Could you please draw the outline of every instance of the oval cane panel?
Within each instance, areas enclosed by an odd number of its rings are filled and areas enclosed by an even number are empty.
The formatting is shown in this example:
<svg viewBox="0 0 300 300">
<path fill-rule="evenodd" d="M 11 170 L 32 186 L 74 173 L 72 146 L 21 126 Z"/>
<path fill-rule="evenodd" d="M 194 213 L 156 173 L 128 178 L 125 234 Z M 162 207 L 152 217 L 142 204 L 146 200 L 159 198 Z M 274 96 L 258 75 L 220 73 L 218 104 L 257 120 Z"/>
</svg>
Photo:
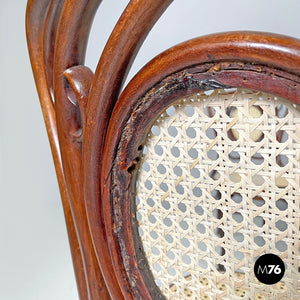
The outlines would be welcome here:
<svg viewBox="0 0 300 300">
<path fill-rule="evenodd" d="M 299 285 L 300 165 L 300 109 L 295 105 L 269 94 L 241 89 L 230 90 L 216 90 L 194 95 L 176 102 L 163 113 L 153 126 L 147 138 L 138 174 L 136 188 L 137 218 L 139 222 L 139 232 L 147 259 L 157 285 L 168 299 L 300 299 Z M 264 253 L 274 253 L 282 258 L 286 266 L 285 277 L 275 285 L 264 285 L 257 281 L 252 270 L 256 259 Z"/>
</svg>

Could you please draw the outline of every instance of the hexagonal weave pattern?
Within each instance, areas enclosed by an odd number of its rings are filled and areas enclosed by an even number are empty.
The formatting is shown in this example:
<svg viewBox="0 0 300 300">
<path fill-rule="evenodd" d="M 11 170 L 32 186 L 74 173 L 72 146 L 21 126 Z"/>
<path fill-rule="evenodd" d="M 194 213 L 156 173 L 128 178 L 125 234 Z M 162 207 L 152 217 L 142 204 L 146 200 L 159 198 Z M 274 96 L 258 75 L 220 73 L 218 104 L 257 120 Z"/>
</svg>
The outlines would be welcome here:
<svg viewBox="0 0 300 300">
<path fill-rule="evenodd" d="M 299 107 L 273 95 L 242 89 L 216 90 L 195 95 L 179 100 L 165 111 L 154 124 L 147 138 L 138 174 L 136 189 L 137 216 L 140 235 L 148 262 L 156 283 L 167 299 L 300 299 L 299 279 L 300 173 L 300 116 Z M 286 274 L 280 282 L 270 286 L 259 283 L 254 276 L 253 269 L 256 258 L 266 253 L 273 253 L 281 257 L 286 265 Z"/>
</svg>

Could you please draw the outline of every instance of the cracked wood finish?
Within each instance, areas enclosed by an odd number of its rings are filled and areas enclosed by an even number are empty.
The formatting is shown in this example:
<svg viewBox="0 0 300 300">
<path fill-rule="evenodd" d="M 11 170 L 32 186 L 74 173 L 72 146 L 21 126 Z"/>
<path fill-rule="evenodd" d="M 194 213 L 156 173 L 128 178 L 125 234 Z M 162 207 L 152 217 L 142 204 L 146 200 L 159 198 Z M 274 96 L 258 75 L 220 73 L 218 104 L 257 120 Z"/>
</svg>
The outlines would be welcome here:
<svg viewBox="0 0 300 300">
<path fill-rule="evenodd" d="M 168 105 L 180 97 L 201 90 L 229 86 L 251 88 L 282 96 L 299 104 L 300 82 L 300 42 L 295 39 L 276 35 L 248 32 L 237 32 L 207 36 L 185 42 L 166 51 L 151 61 L 139 72 L 120 95 L 121 88 L 134 58 L 147 34 L 171 1 L 156 0 L 150 1 L 134 0 L 129 3 L 113 31 L 100 58 L 95 74 L 84 65 L 85 50 L 91 25 L 100 0 L 55 0 L 49 1 L 29 0 L 26 15 L 27 40 L 34 75 L 52 151 L 62 199 L 80 299 L 156 299 L 163 298 L 153 281 L 143 254 L 139 249 L 140 243 L 135 227 L 134 207 L 131 207 L 131 188 L 134 184 L 136 170 L 145 135 L 155 117 Z"/>
<path fill-rule="evenodd" d="M 207 90 L 216 88 L 237 87 L 251 88 L 284 97 L 298 104 L 300 103 L 300 45 L 299 41 L 290 39 L 290 45 L 286 48 L 286 38 L 274 35 L 269 38 L 263 34 L 245 32 L 247 33 L 233 33 L 213 35 L 197 39 L 175 47 L 158 56 L 139 72 L 126 88 L 120 97 L 113 111 L 105 143 L 104 158 L 101 180 L 103 203 L 105 214 L 105 226 L 111 231 L 106 233 L 111 236 L 111 243 L 109 247 L 114 254 L 114 265 L 118 264 L 121 257 L 125 270 L 118 277 L 127 277 L 133 288 L 137 299 L 161 299 L 147 266 L 137 231 L 133 196 L 135 188 L 136 167 L 140 159 L 144 141 L 149 130 L 154 122 L 164 109 L 178 99 L 202 90 Z M 170 61 L 176 61 L 176 65 L 170 64 Z M 160 72 L 153 72 L 159 68 Z M 150 293 L 146 295 L 145 290 Z"/>
</svg>

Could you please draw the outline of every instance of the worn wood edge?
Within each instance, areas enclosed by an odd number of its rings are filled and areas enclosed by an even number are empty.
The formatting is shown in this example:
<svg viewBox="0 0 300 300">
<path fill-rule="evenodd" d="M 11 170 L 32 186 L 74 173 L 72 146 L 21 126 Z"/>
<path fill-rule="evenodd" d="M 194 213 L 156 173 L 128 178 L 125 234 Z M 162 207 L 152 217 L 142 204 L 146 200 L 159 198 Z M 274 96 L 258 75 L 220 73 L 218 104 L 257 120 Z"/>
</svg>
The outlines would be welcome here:
<svg viewBox="0 0 300 300">
<path fill-rule="evenodd" d="M 141 71 L 137 73 L 124 90 L 119 98 L 130 97 L 134 95 L 141 95 L 146 90 L 153 86 L 167 76 L 189 66 L 207 62 L 230 61 L 240 61 L 260 64 L 273 67 L 276 63 L 277 68 L 296 75 L 300 74 L 300 40 L 281 35 L 256 32 L 245 32 L 232 32 L 213 34 L 193 39 L 177 45 L 165 51 L 157 56 L 143 67 Z M 160 69 L 160 72 L 155 71 Z"/>
<path fill-rule="evenodd" d="M 122 135 L 119 141 L 114 159 L 113 157 L 114 164 L 110 166 L 111 170 L 106 182 L 108 193 L 111 203 L 111 212 L 115 238 L 115 242 L 120 249 L 120 255 L 122 258 L 129 280 L 136 291 L 137 299 L 147 299 L 139 294 L 146 288 L 155 290 L 155 285 L 149 281 L 149 276 L 145 279 L 145 275 L 147 275 L 145 258 L 143 258 L 142 248 L 142 244 L 139 240 L 139 236 L 133 233 L 134 227 L 136 223 L 134 212 L 130 207 L 134 201 L 134 182 L 139 161 L 142 147 L 146 135 L 151 127 L 153 122 L 162 112 L 164 108 L 170 105 L 176 100 L 201 90 L 207 90 L 215 88 L 230 88 L 221 82 L 207 78 L 198 81 L 198 88 L 194 79 L 190 81 L 189 74 L 182 74 L 184 79 L 179 82 L 172 76 L 169 77 L 170 82 L 166 85 L 165 83 L 154 88 L 146 96 L 139 100 L 132 111 L 131 115 L 122 131 Z M 288 82 L 290 78 L 286 80 L 280 77 L 276 83 L 283 81 L 282 86 L 289 87 Z M 240 78 L 240 83 L 244 81 L 248 74 L 237 74 Z M 155 294 L 150 299 L 159 299 L 159 295 Z M 145 280 L 145 284 L 139 280 L 141 275 Z M 262 78 L 270 76 L 264 73 Z M 296 96 L 300 96 L 299 88 Z M 282 96 L 288 96 L 288 92 Z M 108 139 L 108 144 L 112 141 Z M 271 89 L 276 85 L 272 85 Z M 140 273 L 136 271 L 139 269 Z"/>
<path fill-rule="evenodd" d="M 49 9 L 50 1 L 46 1 L 41 4 L 35 0 L 30 0 L 27 5 L 26 12 L 26 32 L 29 54 L 32 68 L 45 124 L 51 149 L 55 167 L 63 208 L 68 236 L 77 286 L 78 292 L 80 299 L 87 299 L 87 290 L 82 260 L 74 223 L 70 208 L 69 197 L 63 172 L 60 152 L 57 134 L 56 118 L 51 95 L 47 83 L 44 53 L 43 32 L 43 28 L 47 28 L 48 24 L 43 23 L 44 17 L 46 13 L 50 13 Z"/>
<path fill-rule="evenodd" d="M 112 257 L 110 251 L 107 246 L 107 239 L 106 232 L 103 221 L 103 213 L 100 194 L 100 169 L 104 139 L 110 115 L 132 62 L 137 52 L 148 33 L 157 20 L 171 2 L 171 0 L 160 0 L 146 1 L 132 0 L 129 4 L 120 18 L 109 39 L 99 61 L 88 101 L 87 110 L 87 118 L 83 143 L 83 154 L 85 198 L 89 222 L 94 244 L 101 267 L 109 289 L 113 298 L 118 299 L 133 299 L 130 288 L 126 278 L 121 278 L 115 275 L 115 270 L 111 262 Z M 117 285 L 113 281 L 108 279 L 113 276 L 117 279 Z"/>
<path fill-rule="evenodd" d="M 68 147 L 73 144 L 71 144 L 71 143 L 65 146 L 67 146 Z M 71 116 L 73 114 L 74 116 L 74 112 L 71 112 Z M 68 111 L 68 109 L 64 110 L 67 111 Z M 126 73 L 125 71 L 124 75 Z M 70 0 L 69 2 L 71 2 Z M 129 62 L 129 64 L 130 64 L 130 63 Z M 112 102 L 111 101 L 111 103 L 112 103 Z M 69 106 L 69 108 L 70 108 L 70 107 Z M 71 110 L 72 110 L 72 109 L 71 108 Z M 68 115 L 67 114 L 67 116 L 68 116 Z M 76 125 L 76 122 L 75 123 Z M 92 124 L 92 123 L 91 122 L 91 124 Z M 70 132 L 69 131 L 69 133 L 70 133 Z"/>
<path fill-rule="evenodd" d="M 121 256 L 130 282 L 136 290 L 135 294 L 140 295 L 146 287 L 152 292 L 155 291 L 155 284 L 152 279 L 152 285 L 148 274 L 151 269 L 145 270 L 147 266 L 143 255 L 142 244 L 138 235 L 136 226 L 137 222 L 134 208 L 135 181 L 136 171 L 138 168 L 143 144 L 147 134 L 154 122 L 161 114 L 165 108 L 171 105 L 177 100 L 184 96 L 188 96 L 196 92 L 218 88 L 230 88 L 230 81 L 227 76 L 218 76 L 220 80 L 211 79 L 211 73 L 222 73 L 222 70 L 215 71 L 216 68 L 210 64 L 207 73 L 202 73 L 200 77 L 194 77 L 195 69 L 190 72 L 178 72 L 182 74 L 174 74 L 165 79 L 162 83 L 156 86 L 143 97 L 138 100 L 134 108 L 130 108 L 131 114 L 123 129 L 121 128 L 118 135 L 119 139 L 112 162 L 107 180 L 107 188 L 109 191 L 107 194 L 110 198 L 115 239 L 115 244 L 119 247 Z M 293 76 L 281 76 L 284 74 L 280 71 L 276 81 L 267 73 L 263 72 L 261 77 L 256 79 L 257 84 L 251 84 L 251 88 L 256 89 L 261 87 L 259 80 L 262 80 L 266 85 L 265 91 L 272 93 L 275 87 L 280 84 L 282 92 L 279 95 L 286 98 L 291 94 L 289 90 L 294 87 L 293 82 L 300 83 L 300 78 Z M 243 71 L 230 70 L 228 75 L 232 80 L 234 88 L 237 82 L 236 78 L 239 77 L 240 87 L 249 87 L 249 85 L 244 81 L 250 79 L 257 70 Z M 299 99 L 300 95 L 300 89 L 299 86 L 292 99 Z M 157 299 L 164 298 L 154 293 L 150 299 Z M 277 70 L 273 69 L 268 69 L 272 74 L 277 75 Z M 108 144 L 111 142 L 108 135 Z M 145 299 L 141 296 L 136 299 Z M 256 68 L 260 70 L 262 66 Z"/>
<path fill-rule="evenodd" d="M 120 136 L 123 131 L 121 127 L 114 132 L 114 136 L 107 135 L 103 166 L 106 171 L 104 176 L 102 172 L 102 195 L 106 214 L 105 214 L 107 225 L 113 229 L 113 242 L 110 246 L 111 251 L 115 251 L 114 256 L 119 258 L 118 265 L 121 270 L 121 262 L 123 265 L 121 271 L 125 272 L 124 276 L 128 276 L 128 280 L 132 287 L 133 293 L 137 299 L 164 299 L 164 297 L 153 283 L 153 278 L 149 270 L 147 261 L 144 256 L 141 243 L 137 234 L 136 221 L 133 210 L 131 210 L 133 203 L 132 194 L 134 194 L 134 179 L 136 175 L 136 170 L 139 164 L 143 142 L 147 129 L 143 134 L 133 126 L 127 131 L 125 135 Z M 129 147 L 130 157 L 125 156 L 125 151 L 120 150 L 120 145 L 125 143 L 133 135 L 140 141 Z M 117 141 L 115 149 L 106 145 L 113 143 L 114 137 Z M 178 94 L 170 96 L 170 100 L 174 101 L 178 98 Z M 191 93 L 200 90 L 194 86 L 189 92 Z M 173 86 L 173 89 L 181 92 L 184 90 L 177 87 L 179 86 Z M 141 98 L 139 102 L 135 107 L 142 107 L 145 102 L 141 103 Z M 124 109 L 132 111 L 132 107 L 127 107 Z M 161 91 L 160 95 L 163 95 L 164 90 L 158 87 Z M 131 119 L 135 119 L 136 115 L 134 114 Z M 184 96 L 184 93 L 180 93 L 180 97 Z M 125 124 L 130 123 L 127 118 Z M 153 89 L 158 90 L 155 86 Z M 111 149 L 106 151 L 109 147 Z M 117 168 L 120 172 L 116 171 Z"/>
<path fill-rule="evenodd" d="M 108 240 L 111 244 L 111 252 L 115 251 L 114 247 L 118 247 L 118 241 L 114 240 L 114 232 L 117 228 L 113 224 L 113 217 L 110 215 L 113 211 L 110 205 L 110 192 L 108 192 L 110 184 L 111 166 L 109 161 L 113 161 L 114 157 L 112 153 L 114 153 L 120 129 L 125 125 L 125 120 L 124 116 L 135 104 L 138 98 L 148 91 L 153 86 L 162 80 L 162 77 L 169 75 L 176 70 L 180 70 L 189 65 L 194 65 L 196 61 L 203 63 L 211 62 L 212 58 L 207 56 L 209 43 L 216 41 L 214 36 L 210 36 L 203 45 L 201 38 L 180 45 L 167 51 L 151 62 L 135 77 L 122 94 L 113 112 L 107 136 L 104 156 L 105 160 L 102 164 L 102 169 L 101 180 L 102 184 L 103 208 L 106 212 L 105 217 L 107 229 L 107 234 L 111 236 Z M 242 63 L 248 62 L 250 65 L 255 62 L 267 67 L 279 65 L 279 69 L 285 69 L 285 71 L 279 70 L 277 72 L 293 73 L 290 75 L 298 78 L 295 74 L 299 74 L 294 66 L 299 66 L 300 61 L 299 56 L 299 41 L 291 39 L 294 45 L 295 50 L 286 54 L 289 58 L 287 59 L 283 57 L 283 64 L 282 61 L 282 56 L 285 51 L 280 51 L 279 57 L 269 56 L 271 51 L 262 51 L 262 53 L 251 52 L 246 55 L 236 54 L 236 50 L 241 47 L 243 51 L 247 50 L 251 41 L 251 37 L 259 41 L 258 46 L 263 42 L 260 41 L 264 39 L 264 43 L 268 42 L 271 47 L 274 38 L 273 34 L 270 42 L 265 34 L 253 33 L 235 33 L 234 42 L 231 48 L 226 48 L 224 53 L 222 47 L 222 35 L 218 35 L 217 42 L 214 51 L 215 56 L 219 61 L 223 61 L 227 59 L 236 60 Z M 245 36 L 247 34 L 248 45 L 239 45 L 238 39 Z M 253 84 L 246 81 L 242 77 L 240 86 L 250 87 Z M 275 39 L 277 43 L 285 40 L 285 37 L 275 35 Z M 122 254 L 117 251 L 111 255 L 119 258 Z M 288 64 L 292 58 L 294 65 L 292 71 Z M 195 53 L 195 44 L 201 43 L 198 46 L 200 53 Z M 278 50 L 278 48 L 266 47 L 271 49 L 272 54 Z M 225 40 L 234 33 L 225 34 Z M 156 69 L 160 70 L 159 74 L 153 71 Z M 184 55 L 181 55 L 182 48 L 184 48 Z M 169 63 L 175 60 L 176 65 Z M 268 76 L 272 76 L 271 72 Z M 118 264 L 114 266 L 117 268 Z"/>
</svg>

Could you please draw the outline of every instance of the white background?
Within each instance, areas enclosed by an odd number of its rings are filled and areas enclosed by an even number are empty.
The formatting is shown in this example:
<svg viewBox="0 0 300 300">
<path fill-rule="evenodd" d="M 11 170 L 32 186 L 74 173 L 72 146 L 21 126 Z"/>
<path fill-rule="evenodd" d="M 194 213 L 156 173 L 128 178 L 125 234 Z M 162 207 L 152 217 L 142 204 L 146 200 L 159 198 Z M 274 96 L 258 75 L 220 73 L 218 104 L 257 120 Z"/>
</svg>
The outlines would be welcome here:
<svg viewBox="0 0 300 300">
<path fill-rule="evenodd" d="M 1 106 L 0 133 L 0 300 L 43 300 L 54 299 L 59 300 L 78 299 L 75 283 L 61 204 L 49 146 L 30 67 L 26 44 L 24 23 L 26 0 L 0 0 L 0 102 Z M 280 33 L 300 38 L 300 0 L 200 0 L 175 0 L 154 28 L 144 44 L 129 75 L 129 78 L 150 59 L 160 52 L 175 44 L 194 37 L 210 33 L 232 30 L 254 30 Z M 104 0 L 98 11 L 91 33 L 87 54 L 87 65 L 94 70 L 109 34 L 127 2 L 122 0 Z"/>
</svg>

